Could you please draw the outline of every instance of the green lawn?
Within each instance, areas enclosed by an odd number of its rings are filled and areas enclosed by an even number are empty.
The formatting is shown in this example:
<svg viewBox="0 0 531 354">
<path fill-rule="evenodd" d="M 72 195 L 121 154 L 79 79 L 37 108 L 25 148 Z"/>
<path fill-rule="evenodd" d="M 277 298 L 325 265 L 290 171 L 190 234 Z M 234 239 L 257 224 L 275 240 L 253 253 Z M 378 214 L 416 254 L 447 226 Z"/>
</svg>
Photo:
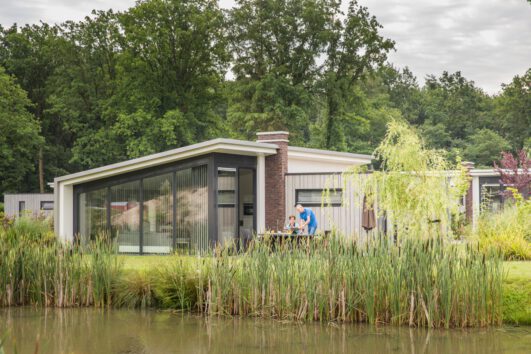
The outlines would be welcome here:
<svg viewBox="0 0 531 354">
<path fill-rule="evenodd" d="M 124 269 L 129 270 L 148 270 L 168 263 L 176 259 L 180 259 L 184 260 L 198 257 L 194 256 L 156 255 L 145 255 L 141 256 L 137 255 L 120 255 L 119 257 L 124 263 Z M 512 261 L 504 263 L 508 281 L 527 280 L 531 281 L 531 261 Z"/>
<path fill-rule="evenodd" d="M 510 262 L 506 262 L 504 263 L 506 271 L 508 271 L 508 280 L 526 279 L 531 281 L 531 261 L 512 261 Z"/>
<path fill-rule="evenodd" d="M 167 255 L 119 255 L 118 257 L 123 263 L 125 270 L 146 270 L 155 269 L 176 260 L 176 259 L 183 260 L 194 258 L 194 260 L 197 256 L 168 255 Z"/>
<path fill-rule="evenodd" d="M 518 261 L 520 262 L 505 262 L 505 268 L 507 272 L 507 277 L 504 283 L 504 295 L 503 306 L 504 322 L 509 323 L 531 325 L 531 262 Z"/>
</svg>

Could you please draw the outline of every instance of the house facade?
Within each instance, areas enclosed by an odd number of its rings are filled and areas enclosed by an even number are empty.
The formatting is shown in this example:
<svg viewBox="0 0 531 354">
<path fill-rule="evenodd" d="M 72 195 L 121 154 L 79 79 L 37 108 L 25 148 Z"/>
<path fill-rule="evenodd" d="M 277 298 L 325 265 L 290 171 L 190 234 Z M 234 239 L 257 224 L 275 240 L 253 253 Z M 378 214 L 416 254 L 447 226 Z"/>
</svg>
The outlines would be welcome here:
<svg viewBox="0 0 531 354">
<path fill-rule="evenodd" d="M 110 232 L 117 242 L 119 253 L 168 253 L 175 249 L 189 249 L 205 251 L 214 245 L 249 237 L 254 233 L 282 229 L 288 214 L 295 214 L 295 205 L 299 203 L 312 208 L 316 212 L 321 230 L 329 230 L 336 227 L 346 234 L 354 234 L 360 231 L 361 210 L 353 192 L 354 184 L 342 181 L 342 174 L 348 167 L 371 164 L 371 156 L 289 146 L 289 132 L 258 132 L 256 142 L 227 139 L 217 139 L 56 178 L 54 182 L 54 225 L 56 234 L 64 241 L 85 243 L 103 231 Z M 324 190 L 329 190 L 327 207 L 321 207 L 321 197 Z M 341 205 L 342 199 L 353 204 L 349 209 Z"/>
</svg>

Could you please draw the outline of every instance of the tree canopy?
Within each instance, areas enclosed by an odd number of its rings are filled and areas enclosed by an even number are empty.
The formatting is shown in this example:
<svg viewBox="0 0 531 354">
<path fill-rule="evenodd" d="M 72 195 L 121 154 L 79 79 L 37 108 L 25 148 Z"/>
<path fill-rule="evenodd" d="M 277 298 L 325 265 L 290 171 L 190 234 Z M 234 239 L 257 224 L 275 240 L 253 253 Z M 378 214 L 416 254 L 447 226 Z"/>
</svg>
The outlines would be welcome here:
<svg viewBox="0 0 531 354">
<path fill-rule="evenodd" d="M 216 0 L 141 0 L 124 12 L 94 11 L 82 20 L 53 25 L 44 23 L 0 28 L 0 61 L 2 84 L 1 139 L 3 159 L 0 171 L 0 195 L 7 191 L 45 191 L 47 183 L 57 176 L 222 136 L 252 140 L 258 130 L 289 130 L 291 143 L 295 145 L 371 154 L 383 140 L 388 122 L 404 120 L 417 129 L 429 148 L 446 149 L 451 159 L 457 156 L 476 162 L 477 166 L 491 166 L 503 150 L 513 152 L 531 146 L 531 69 L 514 77 L 496 96 L 487 94 L 459 72 L 429 75 L 422 86 L 409 68 L 397 68 L 388 62 L 388 53 L 395 49 L 393 40 L 384 36 L 380 24 L 367 8 L 352 0 L 344 13 L 338 0 L 237 0 L 232 9 L 222 10 Z"/>
</svg>

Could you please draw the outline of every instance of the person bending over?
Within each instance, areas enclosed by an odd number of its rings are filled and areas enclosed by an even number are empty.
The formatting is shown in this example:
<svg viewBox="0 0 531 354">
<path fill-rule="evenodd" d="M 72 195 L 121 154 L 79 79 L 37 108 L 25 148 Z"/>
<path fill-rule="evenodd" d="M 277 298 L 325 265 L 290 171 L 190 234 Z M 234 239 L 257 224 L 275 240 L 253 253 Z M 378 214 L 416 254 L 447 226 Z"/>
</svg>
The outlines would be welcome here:
<svg viewBox="0 0 531 354">
<path fill-rule="evenodd" d="M 310 208 L 305 208 L 300 204 L 296 205 L 296 209 L 299 214 L 301 220 L 299 226 L 301 231 L 303 231 L 306 226 L 308 227 L 308 235 L 315 235 L 315 234 L 317 227 L 317 222 L 315 214 Z"/>
</svg>

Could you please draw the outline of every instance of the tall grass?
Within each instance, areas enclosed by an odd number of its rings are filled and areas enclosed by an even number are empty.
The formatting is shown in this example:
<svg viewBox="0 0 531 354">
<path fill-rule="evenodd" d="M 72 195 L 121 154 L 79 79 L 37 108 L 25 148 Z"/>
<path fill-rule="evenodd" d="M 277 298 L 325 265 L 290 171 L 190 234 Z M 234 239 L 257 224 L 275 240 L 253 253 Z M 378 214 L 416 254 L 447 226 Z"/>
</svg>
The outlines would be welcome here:
<svg viewBox="0 0 531 354">
<path fill-rule="evenodd" d="M 408 240 L 397 246 L 383 237 L 361 246 L 346 242 L 336 236 L 327 241 L 317 241 L 302 247 L 286 247 L 272 252 L 266 244 L 254 244 L 250 250 L 238 257 L 232 257 L 224 253 L 212 259 L 212 264 L 208 277 L 208 288 L 204 296 L 204 312 L 211 315 L 221 314 L 255 316 L 281 319 L 402 324 L 426 327 L 457 327 L 482 326 L 501 323 L 502 272 L 501 257 L 496 253 L 483 253 L 476 247 L 445 244 L 442 240 L 418 241 Z"/>
<path fill-rule="evenodd" d="M 510 260 L 531 260 L 531 200 L 520 200 L 513 204 L 507 203 L 503 210 L 497 213 L 485 212 L 480 216 L 475 229 L 471 229 L 470 236 L 477 241 L 482 249 L 485 250 L 492 248 L 498 248 L 503 254 L 505 259 Z"/>
<path fill-rule="evenodd" d="M 33 305 L 65 307 L 72 306 L 107 306 L 112 304 L 112 284 L 121 271 L 121 267 L 107 242 L 101 239 L 90 245 L 87 254 L 69 244 L 61 244 L 50 229 L 42 226 L 41 222 L 24 218 L 20 218 L 8 228 L 0 228 L 0 306 Z"/>
<path fill-rule="evenodd" d="M 165 266 L 141 272 L 123 271 L 111 245 L 102 238 L 85 250 L 59 243 L 43 229 L 26 224 L 16 224 L 0 231 L 0 306 L 31 305 L 66 307 L 75 306 L 153 307 L 195 312 L 207 315 L 235 315 L 301 321 L 367 322 L 373 324 L 392 324 L 425 327 L 461 327 L 495 325 L 502 322 L 502 255 L 498 252 L 480 250 L 478 246 L 449 244 L 440 239 L 424 241 L 405 240 L 396 245 L 383 236 L 362 244 L 349 241 L 336 234 L 326 239 L 307 240 L 298 245 L 287 243 L 273 247 L 267 240 L 252 242 L 244 252 L 230 246 L 217 249 L 209 257 L 177 257 Z"/>
</svg>

